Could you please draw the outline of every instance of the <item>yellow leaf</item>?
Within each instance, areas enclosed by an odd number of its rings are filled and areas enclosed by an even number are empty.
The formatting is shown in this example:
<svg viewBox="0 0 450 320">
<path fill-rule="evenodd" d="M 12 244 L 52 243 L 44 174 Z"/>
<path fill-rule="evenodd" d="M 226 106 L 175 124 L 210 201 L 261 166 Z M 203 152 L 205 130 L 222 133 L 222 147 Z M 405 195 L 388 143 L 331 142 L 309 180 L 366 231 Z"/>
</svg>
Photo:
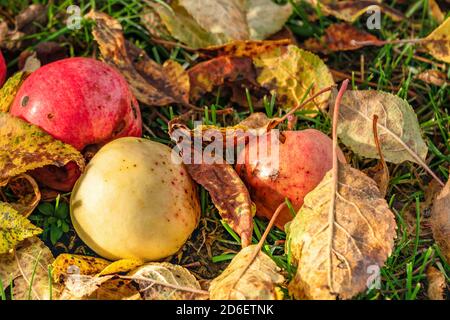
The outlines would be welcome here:
<svg viewBox="0 0 450 320">
<path fill-rule="evenodd" d="M 52 265 L 53 270 L 52 272 L 53 278 L 55 282 L 60 282 L 69 275 L 75 274 L 88 275 L 95 275 L 99 273 L 107 267 L 111 263 L 104 259 L 94 257 L 71 254 L 60 254 L 55 260 Z"/>
<path fill-rule="evenodd" d="M 260 85 L 277 95 L 277 100 L 281 103 L 283 107 L 289 109 L 294 107 L 299 104 L 311 85 L 311 88 L 305 100 L 311 97 L 324 88 L 334 85 L 334 81 L 330 71 L 323 61 L 316 55 L 292 45 L 290 45 L 286 48 L 280 47 L 261 55 L 253 59 L 255 65 L 259 73 L 258 74 L 257 80 Z M 318 97 L 313 101 L 305 106 L 306 109 L 315 110 L 319 109 L 322 110 L 326 108 L 328 100 L 330 96 L 330 92 L 326 92 Z"/>
<path fill-rule="evenodd" d="M 137 268 L 145 263 L 143 260 L 137 259 L 124 259 L 113 262 L 103 269 L 97 276 L 102 276 L 128 272 Z"/>
<path fill-rule="evenodd" d="M 424 39 L 425 41 L 423 44 L 424 48 L 428 51 L 430 55 L 437 59 L 445 62 L 450 64 L 450 18 L 447 18 L 444 22 Z"/>
<path fill-rule="evenodd" d="M 8 253 L 11 250 L 18 244 L 24 240 L 33 236 L 41 233 L 43 231 L 41 229 L 33 225 L 28 219 L 21 215 L 10 205 L 4 202 L 0 202 L 0 254 Z"/>
<path fill-rule="evenodd" d="M 25 72 L 18 72 L 8 79 L 7 81 L 0 90 L 0 112 L 8 112 L 11 105 L 15 98 L 16 94 L 27 75 Z"/>
<path fill-rule="evenodd" d="M 81 171 L 83 171 L 85 164 L 83 156 L 73 147 L 55 139 L 36 126 L 28 123 L 7 113 L 0 113 L 0 183 L 30 170 L 50 165 L 63 166 L 69 162 L 73 161 L 77 163 Z"/>
</svg>

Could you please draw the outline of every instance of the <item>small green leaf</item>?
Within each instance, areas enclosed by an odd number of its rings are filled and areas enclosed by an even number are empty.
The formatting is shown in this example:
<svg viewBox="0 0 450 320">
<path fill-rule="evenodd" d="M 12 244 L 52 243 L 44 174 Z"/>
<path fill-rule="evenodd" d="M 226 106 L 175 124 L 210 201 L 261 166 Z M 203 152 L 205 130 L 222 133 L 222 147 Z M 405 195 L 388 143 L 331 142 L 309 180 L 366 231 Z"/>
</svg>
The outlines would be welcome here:
<svg viewBox="0 0 450 320">
<path fill-rule="evenodd" d="M 55 212 L 53 205 L 49 203 L 45 202 L 43 203 L 41 203 L 38 207 L 38 211 L 42 214 L 46 216 L 50 216 L 54 215 L 54 210 Z"/>
<path fill-rule="evenodd" d="M 65 202 L 60 202 L 58 207 L 56 208 L 55 213 L 56 217 L 62 219 L 66 219 L 68 216 L 69 211 L 69 207 L 67 203 Z"/>
<path fill-rule="evenodd" d="M 57 225 L 52 225 L 50 231 L 50 239 L 53 245 L 55 245 L 58 240 L 60 239 L 63 234 L 63 231 L 56 226 Z"/>
</svg>

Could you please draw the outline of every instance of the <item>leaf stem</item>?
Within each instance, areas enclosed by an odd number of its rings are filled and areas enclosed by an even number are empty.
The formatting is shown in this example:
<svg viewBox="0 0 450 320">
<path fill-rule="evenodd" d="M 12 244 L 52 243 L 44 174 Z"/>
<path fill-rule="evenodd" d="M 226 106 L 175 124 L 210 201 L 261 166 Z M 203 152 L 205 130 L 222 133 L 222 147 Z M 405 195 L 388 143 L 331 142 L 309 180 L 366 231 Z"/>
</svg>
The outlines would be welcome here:
<svg viewBox="0 0 450 320">
<path fill-rule="evenodd" d="M 348 79 L 344 80 L 338 93 L 335 102 L 333 116 L 332 136 L 333 140 L 333 146 L 332 155 L 333 159 L 332 176 L 332 183 L 331 187 L 332 189 L 329 212 L 328 219 L 329 234 L 328 243 L 328 247 L 329 251 L 328 256 L 328 283 L 330 292 L 333 293 L 335 292 L 333 286 L 333 267 L 332 263 L 333 259 L 333 247 L 335 215 L 336 195 L 337 191 L 339 168 L 337 153 L 338 145 L 337 130 L 337 126 L 339 115 L 339 109 L 342 98 L 347 88 L 349 81 Z"/>
</svg>

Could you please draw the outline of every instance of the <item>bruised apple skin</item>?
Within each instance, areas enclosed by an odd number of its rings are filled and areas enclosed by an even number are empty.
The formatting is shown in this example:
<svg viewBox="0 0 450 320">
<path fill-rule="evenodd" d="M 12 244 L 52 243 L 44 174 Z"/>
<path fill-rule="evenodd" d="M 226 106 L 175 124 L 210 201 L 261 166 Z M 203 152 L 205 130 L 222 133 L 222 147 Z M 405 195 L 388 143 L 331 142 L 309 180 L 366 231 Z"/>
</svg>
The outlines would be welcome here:
<svg viewBox="0 0 450 320">
<path fill-rule="evenodd" d="M 38 126 L 55 138 L 73 146 L 80 151 L 91 145 L 102 145 L 114 139 L 129 136 L 141 137 L 142 133 L 142 121 L 138 103 L 131 91 L 126 81 L 117 71 L 106 64 L 94 59 L 77 57 L 60 60 L 41 67 L 30 75 L 24 82 L 19 90 L 11 107 L 10 113 L 21 118 L 30 123 Z M 45 168 L 36 170 L 34 174 L 40 182 L 54 189 L 65 191 L 70 191 L 79 174 L 73 166 L 64 168 Z"/>
<path fill-rule="evenodd" d="M 325 175 L 332 167 L 332 140 L 326 135 L 316 129 L 308 129 L 300 131 L 286 131 L 281 134 L 284 141 L 280 142 L 279 149 L 279 164 L 277 169 L 271 157 L 278 156 L 275 152 L 266 154 L 261 153 L 255 161 L 250 161 L 248 155 L 257 150 L 258 142 L 252 140 L 241 152 L 238 157 L 237 171 L 249 189 L 252 199 L 256 205 L 256 215 L 270 219 L 277 208 L 286 198 L 290 200 L 296 212 L 300 209 L 304 201 L 304 197 L 318 185 Z M 275 223 L 282 230 L 287 222 L 291 221 L 293 217 L 288 208 L 285 208 L 280 214 Z M 340 161 L 345 162 L 344 154 L 338 149 L 338 157 Z M 270 139 L 270 133 L 258 139 Z"/>
<path fill-rule="evenodd" d="M 112 260 L 135 258 L 147 261 L 155 261 L 176 253 L 183 245 L 196 227 L 200 217 L 200 207 L 196 187 L 183 164 L 177 164 L 172 161 L 172 150 L 163 144 L 139 138 L 120 138 L 105 145 L 93 158 L 76 184 L 71 197 L 71 218 L 76 232 L 85 243 L 100 256 Z"/>
<path fill-rule="evenodd" d="M 7 69 L 5 61 L 1 51 L 0 52 L 0 86 L 1 88 L 4 83 L 6 78 L 6 73 Z"/>
</svg>

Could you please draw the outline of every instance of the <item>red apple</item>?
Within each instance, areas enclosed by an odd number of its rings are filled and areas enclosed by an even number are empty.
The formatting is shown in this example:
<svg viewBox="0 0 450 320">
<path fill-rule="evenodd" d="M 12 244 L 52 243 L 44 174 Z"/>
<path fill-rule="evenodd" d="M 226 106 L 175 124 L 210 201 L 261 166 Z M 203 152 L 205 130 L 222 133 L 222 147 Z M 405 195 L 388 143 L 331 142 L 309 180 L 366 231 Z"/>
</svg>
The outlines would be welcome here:
<svg viewBox="0 0 450 320">
<path fill-rule="evenodd" d="M 6 78 L 6 73 L 7 69 L 5 61 L 3 56 L 0 50 L 0 88 L 3 85 Z"/>
<path fill-rule="evenodd" d="M 237 171 L 249 189 L 252 199 L 256 203 L 256 215 L 270 219 L 277 208 L 286 198 L 290 200 L 296 212 L 300 209 L 304 201 L 304 197 L 318 185 L 325 175 L 332 167 L 332 140 L 320 131 L 313 129 L 298 131 L 286 131 L 282 133 L 282 138 L 279 147 L 279 154 L 271 151 L 267 154 L 258 151 L 258 141 L 252 140 L 241 152 L 238 157 Z M 280 214 L 275 223 L 280 229 L 284 229 L 284 225 L 294 217 L 286 207 Z M 258 152 L 258 159 L 249 159 L 252 152 Z M 338 156 L 341 161 L 345 162 L 344 154 L 339 150 Z M 261 138 L 270 141 L 270 133 Z M 279 157 L 278 167 L 274 161 L 274 157 Z"/>
<path fill-rule="evenodd" d="M 102 62 L 93 59 L 77 57 L 60 60 L 46 65 L 33 72 L 24 82 L 19 90 L 11 107 L 10 113 L 38 126 L 55 138 L 73 146 L 80 151 L 91 145 L 102 145 L 117 138 L 129 136 L 138 137 L 142 135 L 142 121 L 138 103 L 131 91 L 125 79 L 114 69 Z M 63 191 L 69 191 L 78 177 L 77 168 L 72 165 L 65 168 L 66 172 L 53 168 L 45 168 L 37 170 L 34 174 L 42 183 L 52 188 Z"/>
</svg>

